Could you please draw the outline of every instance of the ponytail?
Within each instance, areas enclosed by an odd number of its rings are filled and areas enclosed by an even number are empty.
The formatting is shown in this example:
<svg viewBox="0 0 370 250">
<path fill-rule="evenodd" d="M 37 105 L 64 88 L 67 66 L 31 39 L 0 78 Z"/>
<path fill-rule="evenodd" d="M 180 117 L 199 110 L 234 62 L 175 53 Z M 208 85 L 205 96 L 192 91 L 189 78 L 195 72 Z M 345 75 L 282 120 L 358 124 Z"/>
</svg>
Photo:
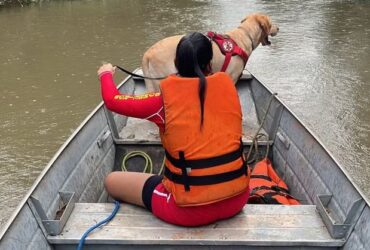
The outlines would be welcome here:
<svg viewBox="0 0 370 250">
<path fill-rule="evenodd" d="M 206 88 L 207 83 L 206 79 L 205 74 L 209 65 L 213 55 L 212 46 L 210 40 L 200 33 L 196 32 L 190 34 L 183 37 L 180 41 L 178 45 L 176 50 L 176 54 L 175 65 L 180 75 L 184 77 L 199 77 L 199 85 L 198 92 L 200 103 L 200 112 L 201 110 L 200 125 L 202 129 L 204 118 L 204 107 Z"/>
<path fill-rule="evenodd" d="M 206 86 L 207 82 L 204 74 L 201 70 L 199 66 L 200 65 L 196 65 L 194 70 L 196 71 L 194 72 L 198 75 L 199 79 L 199 85 L 198 92 L 200 103 L 201 115 L 200 124 L 202 128 L 204 117 L 204 104 L 205 98 Z"/>
</svg>

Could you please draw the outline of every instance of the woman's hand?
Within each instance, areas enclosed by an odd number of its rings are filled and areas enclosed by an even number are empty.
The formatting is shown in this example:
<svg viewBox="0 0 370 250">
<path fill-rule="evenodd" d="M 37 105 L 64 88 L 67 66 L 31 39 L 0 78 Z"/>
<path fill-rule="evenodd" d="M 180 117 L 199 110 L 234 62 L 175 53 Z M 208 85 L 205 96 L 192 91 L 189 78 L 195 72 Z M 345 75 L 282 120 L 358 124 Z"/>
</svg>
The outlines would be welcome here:
<svg viewBox="0 0 370 250">
<path fill-rule="evenodd" d="M 110 72 L 112 74 L 116 73 L 115 72 L 116 67 L 114 66 L 110 63 L 105 63 L 98 69 L 97 73 L 99 77 L 102 73 L 106 72 Z"/>
</svg>

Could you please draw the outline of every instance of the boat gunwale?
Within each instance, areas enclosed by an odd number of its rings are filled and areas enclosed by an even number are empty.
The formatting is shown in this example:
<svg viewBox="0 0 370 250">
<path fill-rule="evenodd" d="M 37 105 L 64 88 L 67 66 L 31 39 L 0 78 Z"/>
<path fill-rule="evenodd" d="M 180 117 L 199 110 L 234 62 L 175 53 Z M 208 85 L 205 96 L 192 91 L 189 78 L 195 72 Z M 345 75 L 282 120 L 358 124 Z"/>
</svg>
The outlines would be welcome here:
<svg viewBox="0 0 370 250">
<path fill-rule="evenodd" d="M 365 202 L 368 207 L 370 207 L 370 199 L 367 199 L 365 195 L 354 181 L 347 171 L 339 162 L 331 152 L 319 138 L 310 128 L 306 126 L 302 119 L 298 118 L 296 114 L 285 103 L 277 94 L 275 97 L 283 106 L 304 128 L 318 143 L 321 147 L 328 155 L 334 162 L 348 179 L 349 181 Z M 258 80 L 258 78 L 250 72 L 251 71 L 245 70 L 248 72 L 254 77 L 250 80 L 253 81 L 253 78 L 259 82 L 270 94 L 274 93 L 269 87 L 262 82 Z"/>
</svg>

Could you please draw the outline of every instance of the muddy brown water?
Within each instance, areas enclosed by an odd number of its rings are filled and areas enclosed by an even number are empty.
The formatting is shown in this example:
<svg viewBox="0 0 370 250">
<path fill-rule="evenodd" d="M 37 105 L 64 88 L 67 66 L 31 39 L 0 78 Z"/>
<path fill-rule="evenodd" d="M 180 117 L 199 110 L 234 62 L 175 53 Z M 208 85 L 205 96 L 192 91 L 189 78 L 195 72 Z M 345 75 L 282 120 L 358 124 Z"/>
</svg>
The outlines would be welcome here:
<svg viewBox="0 0 370 250">
<path fill-rule="evenodd" d="M 88 1 L 57 1 L 19 8 L 0 9 L 0 177 L 0 225 L 5 222 L 52 156 L 73 131 L 101 100 L 96 70 L 103 60 L 121 65 L 131 70 L 139 66 L 143 52 L 156 41 L 167 36 L 194 31 L 206 31 L 211 30 L 221 32 L 234 28 L 248 13 L 261 12 L 268 14 L 280 26 L 280 34 L 271 39 L 272 45 L 268 47 L 258 47 L 249 60 L 247 68 L 274 91 L 278 92 L 280 97 L 320 139 L 350 174 L 352 178 L 365 194 L 370 197 L 370 108 L 370 1 L 266 1 L 254 0 L 248 1 L 216 0 L 169 1 L 119 0 L 101 1 L 93 0 Z M 117 73 L 117 81 L 125 76 Z"/>
</svg>

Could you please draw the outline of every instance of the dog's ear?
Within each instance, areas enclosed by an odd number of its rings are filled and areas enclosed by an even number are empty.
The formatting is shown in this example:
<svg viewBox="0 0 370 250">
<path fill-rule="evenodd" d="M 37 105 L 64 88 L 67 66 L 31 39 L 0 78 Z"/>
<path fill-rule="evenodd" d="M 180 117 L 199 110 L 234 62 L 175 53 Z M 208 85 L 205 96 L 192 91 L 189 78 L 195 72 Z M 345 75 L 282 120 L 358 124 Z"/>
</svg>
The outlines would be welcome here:
<svg viewBox="0 0 370 250">
<path fill-rule="evenodd" d="M 270 20 L 268 16 L 262 15 L 256 15 L 256 19 L 264 33 L 265 33 L 266 36 L 270 35 L 271 31 L 270 33 L 272 25 Z"/>
<path fill-rule="evenodd" d="M 246 21 L 248 17 L 246 17 L 242 19 L 240 23 L 242 23 Z"/>
</svg>

